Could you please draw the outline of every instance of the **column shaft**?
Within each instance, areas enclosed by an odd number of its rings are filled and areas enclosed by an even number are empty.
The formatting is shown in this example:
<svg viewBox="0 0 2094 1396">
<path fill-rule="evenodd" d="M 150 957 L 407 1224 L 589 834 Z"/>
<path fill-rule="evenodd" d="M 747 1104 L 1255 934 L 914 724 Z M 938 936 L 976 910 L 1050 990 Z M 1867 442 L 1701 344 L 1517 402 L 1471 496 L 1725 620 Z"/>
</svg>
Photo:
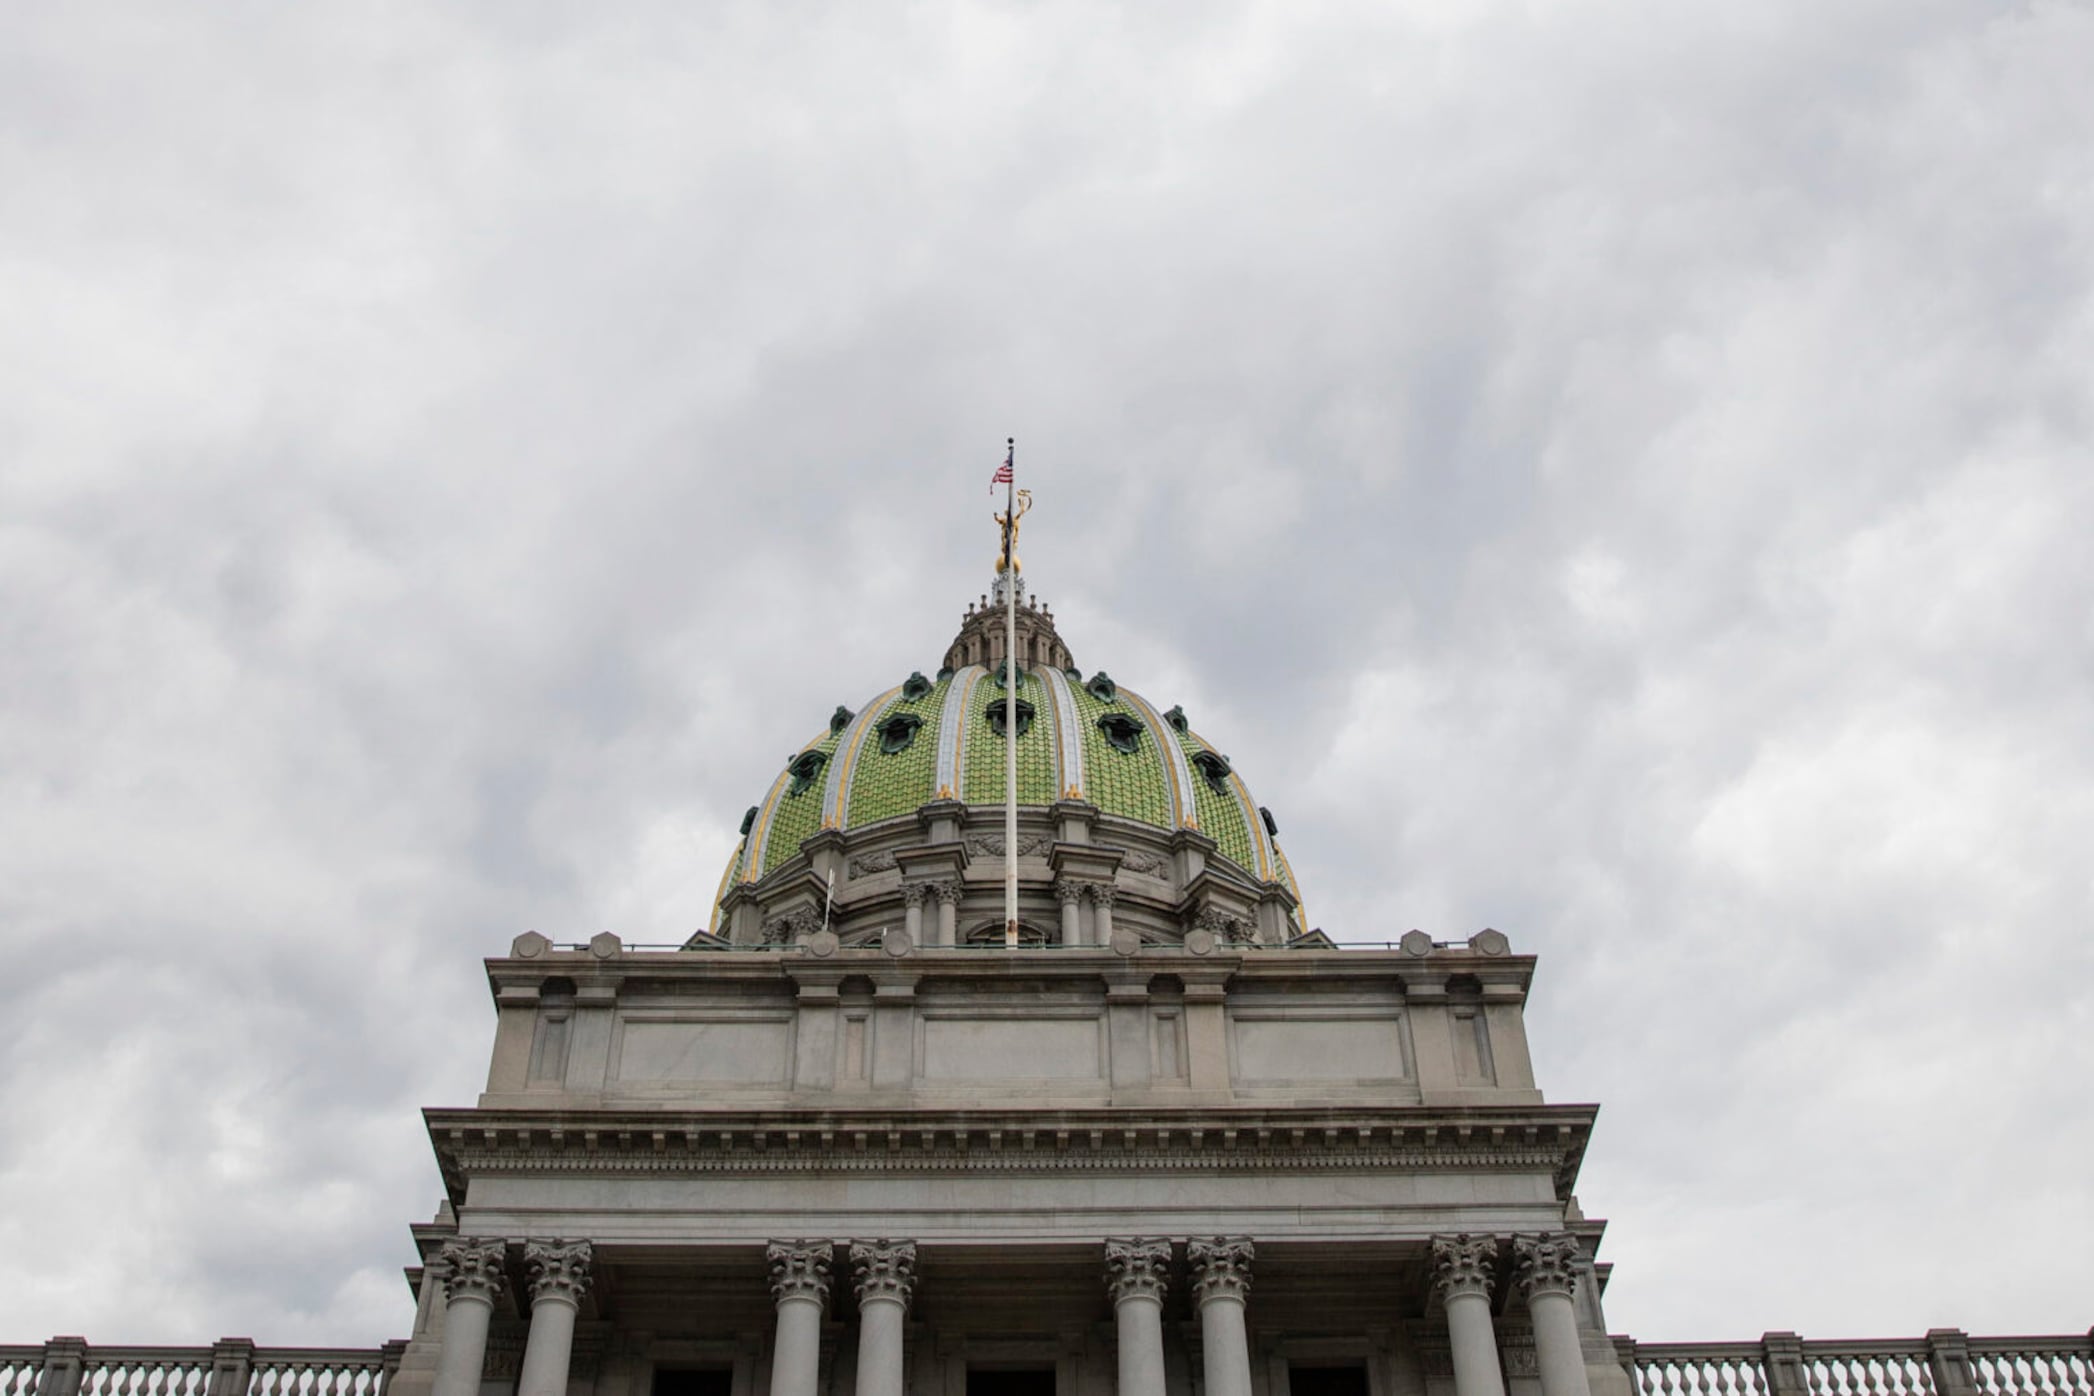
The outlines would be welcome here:
<svg viewBox="0 0 2094 1396">
<path fill-rule="evenodd" d="M 903 1396 L 905 1385 L 903 1340 L 905 1307 L 898 1298 L 881 1296 L 862 1299 L 860 1307 L 860 1329 L 855 1396 Z"/>
<path fill-rule="evenodd" d="M 1207 1396 L 1251 1396 L 1251 1376 L 1244 1301 L 1235 1295 L 1211 1294 L 1200 1303 L 1203 1360 Z"/>
<path fill-rule="evenodd" d="M 1065 898 L 1061 903 L 1061 927 L 1062 943 L 1066 946 L 1079 946 L 1084 943 L 1082 934 L 1080 898 Z"/>
<path fill-rule="evenodd" d="M 912 944 L 919 946 L 924 944 L 922 925 L 923 919 L 920 899 L 912 898 L 905 904 L 905 930 Z"/>
<path fill-rule="evenodd" d="M 1482 1293 L 1464 1292 L 1448 1296 L 1445 1302 L 1457 1396 L 1506 1396 L 1497 1349 L 1488 1297 Z"/>
<path fill-rule="evenodd" d="M 431 1396 L 478 1396 L 484 1366 L 486 1346 L 492 1312 L 492 1299 L 479 1295 L 460 1295 L 452 1298 L 446 1306 L 442 1339 Z"/>
<path fill-rule="evenodd" d="M 1130 1295 L 1116 1303 L 1118 1387 L 1116 1396 L 1165 1396 L 1165 1374 L 1160 1300 L 1150 1295 Z"/>
<path fill-rule="evenodd" d="M 518 1386 L 518 1396 L 566 1396 L 574 1332 L 578 1310 L 575 1302 L 562 1294 L 540 1294 L 533 1304 L 530 1323 Z"/>
<path fill-rule="evenodd" d="M 1561 1291 L 1535 1291 L 1528 1300 L 1543 1396 L 1590 1396 L 1589 1380 L 1584 1361 L 1574 1305 L 1569 1293 Z"/>
<path fill-rule="evenodd" d="M 821 1331 L 824 1307 L 820 1299 L 812 1295 L 796 1295 L 781 1299 L 777 1306 L 776 1338 L 772 1358 L 770 1395 L 775 1396 L 816 1396 L 818 1386 Z"/>
</svg>

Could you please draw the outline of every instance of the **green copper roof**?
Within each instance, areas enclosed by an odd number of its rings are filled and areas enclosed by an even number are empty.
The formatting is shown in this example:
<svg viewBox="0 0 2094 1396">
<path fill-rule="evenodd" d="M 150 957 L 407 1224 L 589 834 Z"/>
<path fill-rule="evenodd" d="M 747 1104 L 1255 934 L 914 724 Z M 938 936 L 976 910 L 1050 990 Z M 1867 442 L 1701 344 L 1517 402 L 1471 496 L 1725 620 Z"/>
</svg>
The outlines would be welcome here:
<svg viewBox="0 0 2094 1396">
<path fill-rule="evenodd" d="M 987 712 L 1001 708 L 1005 693 L 988 670 L 970 665 L 923 688 L 896 684 L 855 710 L 839 709 L 831 725 L 806 744 L 776 777 L 728 871 L 727 882 L 755 882 L 793 859 L 803 841 L 822 828 L 854 829 L 906 816 L 940 796 L 996 807 L 1004 802 L 1004 743 Z M 1260 881 L 1279 881 L 1300 892 L 1242 779 L 1232 769 L 1212 780 L 1196 759 L 1213 748 L 1191 730 L 1181 732 L 1141 696 L 1119 686 L 1109 701 L 1057 671 L 1035 670 L 1021 675 L 1018 698 L 1033 710 L 1018 743 L 1020 805 L 1043 806 L 1062 798 L 1087 800 L 1105 814 L 1163 829 L 1196 828 L 1217 844 L 1217 853 Z"/>
</svg>

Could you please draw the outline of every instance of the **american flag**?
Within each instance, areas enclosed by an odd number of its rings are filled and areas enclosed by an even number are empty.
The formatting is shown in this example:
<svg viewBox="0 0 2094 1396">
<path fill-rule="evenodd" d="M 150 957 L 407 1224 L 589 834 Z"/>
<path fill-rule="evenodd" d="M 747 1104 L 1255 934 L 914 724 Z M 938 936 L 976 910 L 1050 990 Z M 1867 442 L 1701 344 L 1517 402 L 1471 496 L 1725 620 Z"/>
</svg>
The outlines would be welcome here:
<svg viewBox="0 0 2094 1396">
<path fill-rule="evenodd" d="M 1013 458 L 1014 450 L 1014 445 L 1007 454 L 1006 460 L 1000 465 L 992 478 L 992 493 L 995 484 L 1010 484 L 1014 482 Z"/>
</svg>

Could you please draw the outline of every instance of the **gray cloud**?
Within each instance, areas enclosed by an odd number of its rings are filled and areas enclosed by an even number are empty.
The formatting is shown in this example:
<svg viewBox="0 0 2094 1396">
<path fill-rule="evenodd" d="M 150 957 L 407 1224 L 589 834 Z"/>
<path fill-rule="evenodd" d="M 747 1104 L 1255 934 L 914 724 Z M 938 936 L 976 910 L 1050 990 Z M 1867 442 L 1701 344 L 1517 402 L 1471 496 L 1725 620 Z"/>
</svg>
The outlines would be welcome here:
<svg viewBox="0 0 2094 1396">
<path fill-rule="evenodd" d="M 742 809 L 829 710 L 934 662 L 990 560 L 985 477 L 1008 431 L 1040 496 L 1023 552 L 1080 660 L 1191 710 L 1277 812 L 1316 921 L 1348 940 L 1497 926 L 1544 957 L 1531 1020 L 1551 1097 L 1606 1103 L 1580 1193 L 1611 1230 L 1613 1324 L 1643 1338 L 2084 1328 L 2068 1237 L 2088 1231 L 2089 843 L 2094 831 L 2088 448 L 2094 205 L 2085 6 L 1893 3 L 1723 11 L 1609 0 L 1563 13 L 1511 5 L 722 7 L 602 15 L 523 5 L 357 16 L 228 4 L 202 16 L 114 4 L 22 14 L 0 77 L 8 314 L 0 333 L 0 929 L 16 971 L 0 989 L 0 1248 L 34 1260 L 0 1281 L 20 1338 L 370 1342 L 405 1332 L 407 1235 L 439 1192 L 415 1108 L 473 1096 L 492 1022 L 476 961 L 524 929 L 669 941 L 702 919 Z"/>
</svg>

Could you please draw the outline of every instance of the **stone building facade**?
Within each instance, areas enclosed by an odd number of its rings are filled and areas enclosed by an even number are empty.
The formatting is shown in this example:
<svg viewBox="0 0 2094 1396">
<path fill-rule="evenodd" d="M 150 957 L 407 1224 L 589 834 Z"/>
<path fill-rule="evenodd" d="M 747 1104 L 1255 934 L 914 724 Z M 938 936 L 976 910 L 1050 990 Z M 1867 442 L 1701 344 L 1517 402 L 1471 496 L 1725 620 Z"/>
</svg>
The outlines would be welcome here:
<svg viewBox="0 0 2094 1396">
<path fill-rule="evenodd" d="M 1813 1345 L 1776 1333 L 1752 1343 L 1652 1346 L 1608 1336 L 1601 1222 L 1582 1215 L 1573 1192 L 1596 1107 L 1547 1101 L 1537 1086 L 1523 1019 L 1535 963 L 1493 929 L 1450 943 L 1413 932 L 1382 948 L 1340 948 L 1309 924 L 1272 815 L 1186 716 L 1076 667 L 1048 609 L 1026 601 L 1017 655 L 1020 946 L 1003 942 L 1005 661 L 998 595 L 969 610 L 935 677 L 914 672 L 858 706 L 840 705 L 749 811 L 707 927 L 679 946 L 561 945 L 528 933 L 487 965 L 496 1021 L 486 1088 L 474 1105 L 425 1112 L 447 1197 L 432 1222 L 415 1228 L 413 1331 L 378 1353 L 215 1347 L 96 1350 L 77 1338 L 0 1351 L 0 1396 L 1446 1396 L 2089 1396 L 2087 1337 L 1979 1340 L 1946 1330 L 1898 1343 Z"/>
</svg>

